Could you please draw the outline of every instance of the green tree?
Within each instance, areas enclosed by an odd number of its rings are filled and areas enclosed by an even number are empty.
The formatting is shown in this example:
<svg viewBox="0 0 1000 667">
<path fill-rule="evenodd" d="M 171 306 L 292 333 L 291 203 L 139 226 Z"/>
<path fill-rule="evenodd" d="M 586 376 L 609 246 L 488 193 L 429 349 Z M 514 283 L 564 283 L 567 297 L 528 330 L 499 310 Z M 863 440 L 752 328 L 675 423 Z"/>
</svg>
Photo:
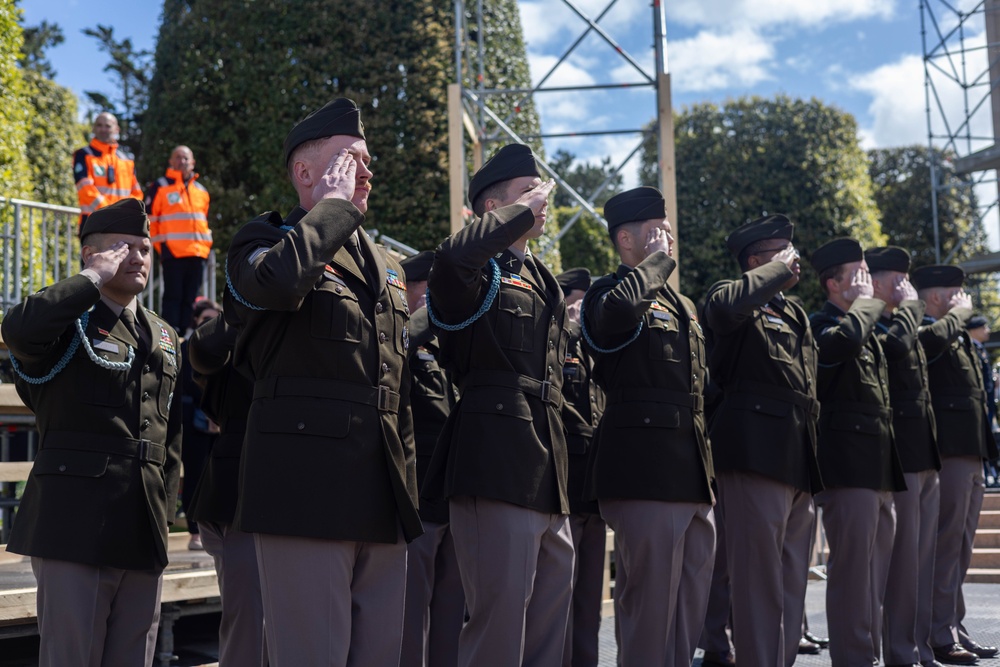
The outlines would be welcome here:
<svg viewBox="0 0 1000 667">
<path fill-rule="evenodd" d="M 681 290 L 698 300 L 715 281 L 735 275 L 739 269 L 725 247 L 724 239 L 735 227 L 764 213 L 785 213 L 796 223 L 795 242 L 805 264 L 800 284 L 795 291 L 809 310 L 818 308 L 824 300 L 815 272 L 807 265 L 810 252 L 834 237 L 853 236 L 866 247 L 885 243 L 869 176 L 867 156 L 859 146 L 856 121 L 852 115 L 816 100 L 803 100 L 780 96 L 773 99 L 754 97 L 736 99 L 720 107 L 706 102 L 681 111 L 675 122 Z M 644 174 L 655 176 L 655 143 L 649 140 L 643 154 Z"/>
<path fill-rule="evenodd" d="M 596 196 L 593 204 L 597 207 L 603 207 L 607 200 L 623 190 L 623 178 L 621 174 L 614 174 L 614 166 L 607 155 L 598 163 L 579 163 L 575 154 L 564 149 L 558 149 L 548 162 L 572 188 L 587 198 L 603 185 L 603 189 Z M 579 204 L 564 190 L 557 188 L 552 203 L 558 207 L 574 207 Z"/>
<path fill-rule="evenodd" d="M 607 230 L 604 226 L 588 213 L 584 213 L 559 241 L 559 248 L 562 268 L 587 267 L 595 278 L 614 271 L 619 263 L 618 255 L 611 244 Z M 553 213 L 554 225 L 560 226 L 577 212 L 578 207 L 548 209 Z"/>
<path fill-rule="evenodd" d="M 381 5 L 376 12 L 369 1 L 345 0 L 341 2 L 261 0 L 245 3 L 237 13 L 224 3 L 191 3 L 185 0 L 165 0 L 144 131 L 142 178 L 150 179 L 164 167 L 172 147 L 181 142 L 191 147 L 213 200 L 210 214 L 218 248 L 224 252 L 235 228 L 263 210 L 274 209 L 286 214 L 297 202 L 281 161 L 282 141 L 290 128 L 311 110 L 340 95 L 356 100 L 361 109 L 369 149 L 375 158 L 367 225 L 419 249 L 434 247 L 447 233 L 449 216 L 446 87 L 454 78 L 452 5 L 428 0 L 409 0 Z M 520 31 L 518 23 L 505 29 Z"/>
<path fill-rule="evenodd" d="M 20 23 L 21 11 L 14 0 L 0 0 L 0 126 L 3 130 L 0 134 L 0 196 L 11 198 L 27 196 L 30 192 L 30 175 L 26 157 L 26 144 L 30 114 L 22 69 L 18 66 L 23 40 L 23 33 Z"/>
</svg>

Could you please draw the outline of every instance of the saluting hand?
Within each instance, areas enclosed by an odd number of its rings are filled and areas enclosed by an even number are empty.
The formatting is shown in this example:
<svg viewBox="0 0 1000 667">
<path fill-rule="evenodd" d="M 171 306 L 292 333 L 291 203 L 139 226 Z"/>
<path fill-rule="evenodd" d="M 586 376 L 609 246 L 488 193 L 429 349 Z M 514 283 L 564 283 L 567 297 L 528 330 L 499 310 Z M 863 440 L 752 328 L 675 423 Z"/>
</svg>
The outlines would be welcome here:
<svg viewBox="0 0 1000 667">
<path fill-rule="evenodd" d="M 130 251 L 129 246 L 125 241 L 119 241 L 106 250 L 91 253 L 84 258 L 84 268 L 89 269 L 97 273 L 102 285 L 114 277 L 123 261 L 128 257 Z"/>
<path fill-rule="evenodd" d="M 858 299 L 872 298 L 874 294 L 870 273 L 863 267 L 859 267 L 855 272 L 852 278 L 850 286 L 842 294 L 843 298 L 848 302 L 852 302 Z"/>
<path fill-rule="evenodd" d="M 785 264 L 790 270 L 794 271 L 799 262 L 800 254 L 790 243 L 788 246 L 774 255 L 771 261 L 776 261 Z"/>
<path fill-rule="evenodd" d="M 538 185 L 520 196 L 515 203 L 526 205 L 530 208 L 536 217 L 542 214 L 547 207 L 549 196 L 556 184 L 554 180 L 551 179 Z"/>
<path fill-rule="evenodd" d="M 906 300 L 918 300 L 918 294 L 916 290 L 905 275 L 899 277 L 894 287 L 894 297 L 897 303 Z"/>
<path fill-rule="evenodd" d="M 336 198 L 351 201 L 357 186 L 356 181 L 357 163 L 354 157 L 345 149 L 335 155 L 314 187 L 312 192 L 314 201 L 330 198 Z"/>
<path fill-rule="evenodd" d="M 645 253 L 644 258 L 657 251 L 661 251 L 670 256 L 670 240 L 665 230 L 658 226 L 653 228 L 648 232 L 646 242 L 644 249 Z"/>
<path fill-rule="evenodd" d="M 972 309 L 972 301 L 970 296 L 963 290 L 958 290 L 951 298 L 949 302 L 951 309 L 958 308 L 963 308 Z"/>
</svg>

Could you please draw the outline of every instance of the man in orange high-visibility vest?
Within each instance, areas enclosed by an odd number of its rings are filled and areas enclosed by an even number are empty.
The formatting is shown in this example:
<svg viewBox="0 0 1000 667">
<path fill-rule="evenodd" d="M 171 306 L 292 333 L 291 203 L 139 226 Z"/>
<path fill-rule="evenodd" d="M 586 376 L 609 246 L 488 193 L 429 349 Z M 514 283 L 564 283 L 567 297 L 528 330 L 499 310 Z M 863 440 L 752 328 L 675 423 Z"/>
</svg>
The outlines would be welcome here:
<svg viewBox="0 0 1000 667">
<path fill-rule="evenodd" d="M 78 201 L 81 209 L 80 224 L 94 211 L 126 198 L 142 199 L 143 194 L 135 175 L 134 161 L 132 155 L 118 145 L 119 126 L 115 115 L 103 111 L 95 119 L 92 130 L 93 138 L 89 144 L 74 153 L 74 179 L 78 193 Z"/>
<path fill-rule="evenodd" d="M 162 316 L 183 335 L 191 324 L 192 305 L 203 283 L 204 267 L 212 246 L 212 234 L 208 225 L 209 193 L 197 180 L 199 175 L 194 171 L 195 161 L 191 148 L 178 145 L 172 152 L 165 176 L 158 178 L 147 190 L 146 201 L 151 223 L 151 237 L 155 248 L 161 259 L 163 274 Z"/>
</svg>

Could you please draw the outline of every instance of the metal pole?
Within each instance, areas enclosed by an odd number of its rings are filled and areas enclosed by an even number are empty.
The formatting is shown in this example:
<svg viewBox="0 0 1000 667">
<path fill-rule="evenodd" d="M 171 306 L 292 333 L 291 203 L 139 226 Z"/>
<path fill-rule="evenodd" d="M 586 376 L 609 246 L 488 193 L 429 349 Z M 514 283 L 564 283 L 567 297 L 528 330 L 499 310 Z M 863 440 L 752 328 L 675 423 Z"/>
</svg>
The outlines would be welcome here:
<svg viewBox="0 0 1000 667">
<path fill-rule="evenodd" d="M 13 286 L 13 305 L 21 302 L 21 253 L 20 249 L 21 243 L 21 211 L 22 207 L 19 202 L 15 202 L 14 215 L 14 230 Z"/>
<path fill-rule="evenodd" d="M 674 127 L 672 112 L 671 83 L 668 63 L 666 21 L 662 0 L 654 0 L 654 39 L 656 62 L 658 145 L 660 172 L 660 188 L 666 201 L 667 215 L 672 226 L 674 239 L 673 258 L 680 265 L 681 238 L 677 207 L 676 190 Z M 679 287 L 679 271 L 674 271 L 668 281 L 675 290 Z"/>
<path fill-rule="evenodd" d="M 928 133 L 928 155 L 933 233 L 934 241 L 935 263 L 940 263 L 941 253 L 937 193 L 936 155 L 933 143 L 933 134 L 931 96 L 931 89 L 933 85 L 928 67 L 929 59 L 927 48 L 927 39 L 925 15 L 929 10 L 925 0 L 920 0 L 921 16 L 921 35 L 924 57 L 925 91 L 925 105 Z"/>
</svg>

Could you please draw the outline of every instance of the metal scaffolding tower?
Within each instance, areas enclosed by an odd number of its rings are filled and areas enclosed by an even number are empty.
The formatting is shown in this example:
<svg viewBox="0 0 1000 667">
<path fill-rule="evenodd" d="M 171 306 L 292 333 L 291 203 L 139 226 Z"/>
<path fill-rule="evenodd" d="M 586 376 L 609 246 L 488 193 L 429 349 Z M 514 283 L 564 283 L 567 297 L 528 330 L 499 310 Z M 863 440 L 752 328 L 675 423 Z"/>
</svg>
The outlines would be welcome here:
<svg viewBox="0 0 1000 667">
<path fill-rule="evenodd" d="M 957 187 L 974 188 L 979 205 L 978 212 L 979 220 L 996 217 L 998 210 L 997 170 L 1000 166 L 1000 147 L 995 140 L 1000 134 L 1000 0 L 982 0 L 956 3 L 951 0 L 921 0 L 921 25 L 929 148 L 942 150 L 951 160 L 956 174 L 969 176 L 968 182 Z M 942 258 L 940 241 L 939 199 L 946 189 L 956 187 L 955 182 L 943 183 L 941 165 L 931 160 L 931 169 L 933 226 L 936 260 L 943 263 L 951 262 L 961 243 Z M 1000 252 L 994 256 L 975 258 L 962 264 L 966 271 L 976 273 L 1000 271 Z"/>
<path fill-rule="evenodd" d="M 582 32 L 576 39 L 566 45 L 562 55 L 532 88 L 487 88 L 482 75 L 485 69 L 484 26 L 483 0 L 454 0 L 456 83 L 449 86 L 449 107 L 451 206 L 451 230 L 460 229 L 466 220 L 467 204 L 466 136 L 472 141 L 472 164 L 477 168 L 499 145 L 512 142 L 527 143 L 531 140 L 571 136 L 622 135 L 623 141 L 635 140 L 635 147 L 613 172 L 616 176 L 640 150 L 649 130 L 642 128 L 609 129 L 585 132 L 521 136 L 510 127 L 512 115 L 504 116 L 490 103 L 501 95 L 520 96 L 522 103 L 536 95 L 572 91 L 580 94 L 646 87 L 655 90 L 656 103 L 649 116 L 657 118 L 652 128 L 658 139 L 659 186 L 667 202 L 668 215 L 677 235 L 677 222 L 672 112 L 666 41 L 666 24 L 661 0 L 652 0 L 655 62 L 644 65 L 626 51 L 600 23 L 618 0 L 610 0 L 596 18 L 591 18 L 572 0 L 560 0 L 580 19 Z M 584 39 L 594 33 L 607 44 L 610 53 L 630 65 L 639 80 L 629 83 L 607 83 L 585 86 L 546 86 L 557 68 L 567 60 Z M 579 212 L 562 226 L 543 253 L 568 231 L 584 212 L 588 212 L 605 225 L 605 221 L 592 204 L 607 185 L 611 178 L 593 192 L 578 193 L 550 166 L 542 161 L 541 167 L 581 206 Z M 556 5 L 557 0 L 546 0 Z"/>
</svg>

